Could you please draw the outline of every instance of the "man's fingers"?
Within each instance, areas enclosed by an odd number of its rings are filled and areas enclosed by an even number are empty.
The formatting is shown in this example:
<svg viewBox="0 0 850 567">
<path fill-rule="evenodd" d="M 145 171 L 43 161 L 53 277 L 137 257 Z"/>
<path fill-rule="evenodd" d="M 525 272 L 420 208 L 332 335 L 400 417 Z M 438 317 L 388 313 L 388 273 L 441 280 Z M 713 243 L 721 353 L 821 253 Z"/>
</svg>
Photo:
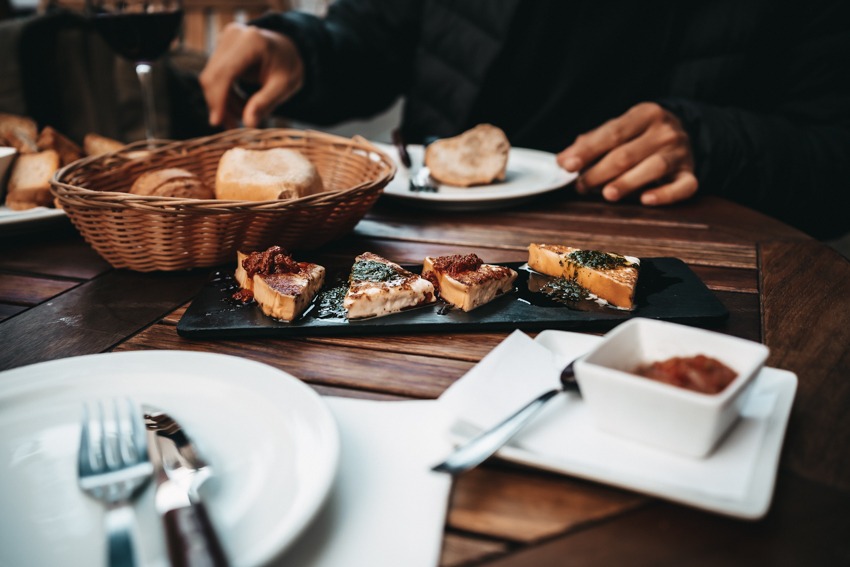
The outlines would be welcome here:
<svg viewBox="0 0 850 567">
<path fill-rule="evenodd" d="M 215 126 L 220 125 L 225 118 L 228 106 L 228 102 L 230 86 L 232 79 L 218 78 L 221 74 L 218 70 L 212 69 L 208 66 L 202 73 L 199 78 L 207 104 L 210 124 Z"/>
<path fill-rule="evenodd" d="M 248 127 L 258 127 L 261 121 L 270 114 L 274 109 L 277 106 L 288 98 L 292 90 L 289 86 L 289 82 L 287 77 L 282 75 L 275 75 L 270 77 L 260 90 L 255 93 L 250 97 L 245 105 L 242 117 L 244 125 Z"/>
<path fill-rule="evenodd" d="M 568 171 L 579 171 L 614 149 L 623 145 L 642 134 L 656 116 L 650 109 L 658 105 L 646 104 L 639 104 L 620 116 L 606 122 L 599 127 L 577 137 L 574 143 L 559 154 L 557 158 L 559 165 Z"/>
<path fill-rule="evenodd" d="M 233 86 L 237 80 L 254 73 L 266 56 L 266 42 L 258 28 L 237 23 L 231 23 L 226 26 L 220 37 L 219 42 L 199 78 L 208 105 L 209 117 L 211 125 L 219 125 L 227 119 L 231 109 L 229 105 Z"/>
<path fill-rule="evenodd" d="M 220 125 L 232 110 L 236 96 L 232 89 L 232 87 L 241 74 L 243 69 L 239 62 L 231 59 L 227 61 L 217 62 L 212 59 L 199 78 L 208 107 L 210 125 Z"/>
<path fill-rule="evenodd" d="M 656 153 L 651 155 L 615 179 L 609 182 L 602 190 L 602 194 L 605 199 L 611 201 L 616 201 L 631 193 L 667 176 L 670 172 L 670 163 L 660 154 Z"/>
<path fill-rule="evenodd" d="M 641 203 L 645 205 L 665 205 L 670 204 L 690 198 L 698 191 L 698 180 L 692 172 L 683 170 L 677 173 L 670 183 L 645 191 L 641 196 Z"/>
<path fill-rule="evenodd" d="M 231 90 L 227 98 L 226 112 L 221 121 L 221 126 L 225 129 L 230 129 L 239 127 L 242 117 L 244 109 L 246 103 L 245 99 L 233 90 Z"/>
<path fill-rule="evenodd" d="M 270 99 L 267 93 L 261 90 L 253 95 L 245 106 L 242 116 L 242 121 L 245 127 L 254 128 L 258 127 L 264 118 L 270 114 L 272 109 L 276 106 L 274 100 Z"/>
<path fill-rule="evenodd" d="M 630 172 L 652 156 L 662 150 L 663 142 L 646 133 L 612 150 L 590 168 L 582 174 L 579 187 L 583 189 L 590 187 L 598 187 L 620 178 Z M 660 177 L 671 172 L 669 165 L 665 165 L 664 170 L 660 172 Z M 645 179 L 643 184 L 659 179 Z M 662 159 L 662 166 L 666 163 Z"/>
</svg>

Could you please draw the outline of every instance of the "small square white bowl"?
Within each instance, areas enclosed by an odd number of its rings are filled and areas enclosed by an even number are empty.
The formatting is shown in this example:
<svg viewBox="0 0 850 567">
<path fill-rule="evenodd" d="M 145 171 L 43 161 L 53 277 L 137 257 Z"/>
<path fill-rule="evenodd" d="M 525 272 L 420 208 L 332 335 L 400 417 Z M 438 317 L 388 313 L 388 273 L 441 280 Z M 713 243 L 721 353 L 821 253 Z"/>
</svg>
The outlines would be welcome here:
<svg viewBox="0 0 850 567">
<path fill-rule="evenodd" d="M 768 356 L 769 349 L 762 344 L 707 330 L 652 319 L 634 318 L 620 325 L 608 333 L 600 344 L 575 363 L 576 378 L 597 427 L 605 431 L 676 453 L 693 457 L 706 457 L 738 418 L 754 380 Z M 737 376 L 725 389 L 716 394 L 705 394 L 640 376 L 634 373 L 639 366 L 676 357 L 689 357 L 701 354 L 719 360 L 736 372 Z"/>
</svg>

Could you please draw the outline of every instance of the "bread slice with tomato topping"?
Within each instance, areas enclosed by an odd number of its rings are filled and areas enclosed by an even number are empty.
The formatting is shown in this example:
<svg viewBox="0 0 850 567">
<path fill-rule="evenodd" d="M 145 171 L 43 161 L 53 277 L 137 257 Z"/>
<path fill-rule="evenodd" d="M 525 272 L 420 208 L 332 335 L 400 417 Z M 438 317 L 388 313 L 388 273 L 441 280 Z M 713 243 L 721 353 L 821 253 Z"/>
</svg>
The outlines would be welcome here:
<svg viewBox="0 0 850 567">
<path fill-rule="evenodd" d="M 265 251 L 246 254 L 238 252 L 235 276 L 242 289 L 251 292 L 264 314 L 279 320 L 291 322 L 300 316 L 309 305 L 324 283 L 325 268 L 317 264 L 305 262 L 297 262 L 279 246 L 273 246 Z"/>
<path fill-rule="evenodd" d="M 425 257 L 423 265 L 422 276 L 432 282 L 443 300 L 467 312 L 490 302 L 498 296 L 510 291 L 517 276 L 517 272 L 505 266 L 486 264 L 475 254 L 468 255 L 452 255 L 437 257 Z"/>
</svg>

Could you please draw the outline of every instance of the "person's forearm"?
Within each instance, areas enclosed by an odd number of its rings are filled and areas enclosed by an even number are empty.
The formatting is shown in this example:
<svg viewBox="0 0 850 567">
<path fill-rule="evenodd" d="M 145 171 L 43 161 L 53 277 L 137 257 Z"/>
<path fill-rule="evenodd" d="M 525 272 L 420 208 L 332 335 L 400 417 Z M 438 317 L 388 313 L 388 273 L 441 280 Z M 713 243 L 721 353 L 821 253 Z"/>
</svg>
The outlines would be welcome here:
<svg viewBox="0 0 850 567">
<path fill-rule="evenodd" d="M 848 229 L 847 213 L 835 204 L 843 199 L 843 189 L 850 176 L 850 126 L 836 122 L 827 124 L 809 120 L 701 104 L 684 100 L 667 100 L 663 104 L 680 117 L 692 140 L 697 175 L 702 192 L 717 194 L 757 209 L 802 228 L 815 236 L 830 237 Z"/>
</svg>

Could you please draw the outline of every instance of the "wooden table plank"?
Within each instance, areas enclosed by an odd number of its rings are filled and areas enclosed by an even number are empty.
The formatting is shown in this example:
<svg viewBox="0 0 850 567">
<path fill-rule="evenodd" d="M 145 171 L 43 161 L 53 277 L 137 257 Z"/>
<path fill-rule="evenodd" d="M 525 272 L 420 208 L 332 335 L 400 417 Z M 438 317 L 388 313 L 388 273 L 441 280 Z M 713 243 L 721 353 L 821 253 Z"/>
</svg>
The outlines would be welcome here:
<svg viewBox="0 0 850 567">
<path fill-rule="evenodd" d="M 760 327 L 760 304 L 758 296 L 754 294 L 742 293 L 715 292 L 718 298 L 724 305 L 730 313 L 729 318 L 724 322 L 710 328 L 710 329 L 758 342 L 762 342 Z"/>
<path fill-rule="evenodd" d="M 4 303 L 0 303 L 0 322 L 21 312 L 25 310 L 27 307 L 19 305 L 13 305 Z"/>
<path fill-rule="evenodd" d="M 464 565 L 480 564 L 483 560 L 504 554 L 508 549 L 508 545 L 502 542 L 471 537 L 467 535 L 462 535 L 451 532 L 447 532 L 444 537 L 439 567 L 460 567 Z"/>
<path fill-rule="evenodd" d="M 654 566 L 658 565 L 733 566 L 750 567 L 754 565 L 790 566 L 807 565 L 846 565 L 850 556 L 850 540 L 845 535 L 850 532 L 850 494 L 824 488 L 797 477 L 787 477 L 778 484 L 774 508 L 765 519 L 759 522 L 742 521 L 661 502 L 612 519 L 591 529 L 553 539 L 538 546 L 524 549 L 487 563 L 490 567 L 554 567 L 563 565 L 595 567 L 602 565 Z"/>
<path fill-rule="evenodd" d="M 484 243 L 499 243 L 496 248 L 525 250 L 531 242 L 567 244 L 576 247 L 602 250 L 641 257 L 662 256 L 680 258 L 689 264 L 702 265 L 712 265 L 741 268 L 754 268 L 757 260 L 755 246 L 748 243 L 727 243 L 696 240 L 693 234 L 684 235 L 678 240 L 670 238 L 640 238 L 618 234 L 611 235 L 588 232 L 588 228 L 571 227 L 572 231 L 543 228 L 507 228 L 493 222 L 487 223 L 485 218 L 475 224 L 438 221 L 427 218 L 402 224 L 397 222 L 384 222 L 368 219 L 361 221 L 356 228 L 356 236 L 363 237 L 409 240 L 445 245 L 474 246 Z"/>
<path fill-rule="evenodd" d="M 0 270 L 12 273 L 45 275 L 82 280 L 87 280 L 111 270 L 109 264 L 104 260 L 75 232 L 59 231 L 25 238 L 0 239 Z"/>
<path fill-rule="evenodd" d="M 139 350 L 168 348 L 235 355 L 265 363 L 285 371 L 310 384 L 375 391 L 411 398 L 434 399 L 473 365 L 469 362 L 426 356 L 403 354 L 384 349 L 380 351 L 340 346 L 329 350 L 326 343 L 298 340 L 264 339 L 208 341 L 192 340 L 179 337 L 172 325 L 154 325 L 119 346 L 115 350 Z M 386 341 L 394 341 L 396 337 L 386 337 Z"/>
<path fill-rule="evenodd" d="M 0 298 L 3 302 L 28 306 L 39 304 L 78 285 L 78 281 L 27 276 L 12 274 L 0 274 Z"/>
<path fill-rule="evenodd" d="M 111 271 L 103 276 L 82 284 L 46 303 L 41 304 L 5 321 L 2 326 L 3 348 L 0 352 L 0 370 L 12 368 L 31 363 L 71 356 L 103 352 L 172 310 L 175 304 L 184 302 L 196 294 L 207 277 L 205 271 L 142 274 L 126 271 Z"/>
<path fill-rule="evenodd" d="M 850 296 L 847 292 L 850 279 L 850 263 L 831 249 L 812 240 L 790 246 L 784 243 L 763 244 L 761 249 L 765 342 L 772 350 L 767 364 L 797 372 L 799 384 L 786 439 L 784 463 L 799 475 L 850 491 L 850 382 Z"/>
<path fill-rule="evenodd" d="M 622 514 L 644 505 L 650 500 L 646 497 L 592 483 L 532 470 L 498 467 L 488 465 L 463 474 L 455 480 L 448 523 L 451 528 L 527 544 L 535 543 L 562 533 L 579 529 L 600 520 Z"/>
</svg>

